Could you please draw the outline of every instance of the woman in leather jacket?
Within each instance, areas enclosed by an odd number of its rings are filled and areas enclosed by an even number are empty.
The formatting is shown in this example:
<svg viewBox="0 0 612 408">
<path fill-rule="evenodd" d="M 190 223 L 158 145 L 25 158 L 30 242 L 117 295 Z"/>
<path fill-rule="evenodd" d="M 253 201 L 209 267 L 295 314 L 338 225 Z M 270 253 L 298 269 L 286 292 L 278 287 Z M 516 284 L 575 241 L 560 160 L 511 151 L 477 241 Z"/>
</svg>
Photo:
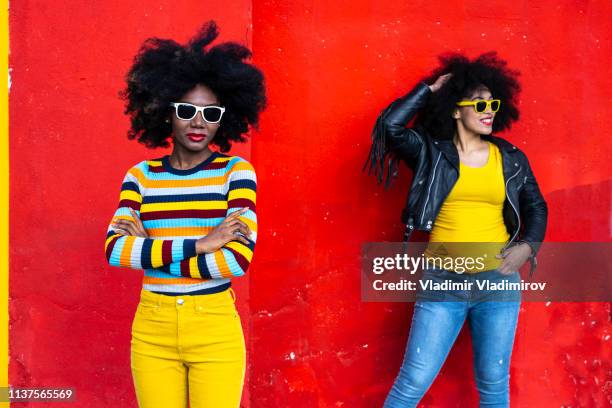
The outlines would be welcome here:
<svg viewBox="0 0 612 408">
<path fill-rule="evenodd" d="M 513 144 L 491 133 L 507 129 L 518 119 L 517 96 L 520 90 L 516 71 L 508 69 L 506 62 L 491 51 L 471 61 L 459 53 L 440 56 L 441 65 L 406 95 L 396 100 L 381 113 L 374 128 L 369 161 L 381 182 L 386 171 L 387 183 L 397 175 L 398 159 L 404 161 L 413 171 L 412 183 L 402 218 L 406 229 L 404 240 L 408 241 L 414 229 L 431 233 L 426 255 L 437 257 L 435 242 L 485 243 L 496 248 L 496 253 L 489 257 L 481 270 L 462 270 L 458 268 L 426 267 L 421 280 L 435 282 L 472 283 L 470 290 L 419 290 L 402 367 L 385 402 L 385 408 L 415 407 L 435 379 L 466 319 L 468 320 L 473 343 L 475 376 L 481 406 L 509 407 L 509 366 L 521 298 L 520 290 L 492 294 L 478 289 L 477 281 L 502 282 L 520 282 L 519 268 L 529 259 L 532 274 L 536 264 L 536 255 L 544 238 L 547 219 L 547 207 L 525 154 Z"/>
</svg>

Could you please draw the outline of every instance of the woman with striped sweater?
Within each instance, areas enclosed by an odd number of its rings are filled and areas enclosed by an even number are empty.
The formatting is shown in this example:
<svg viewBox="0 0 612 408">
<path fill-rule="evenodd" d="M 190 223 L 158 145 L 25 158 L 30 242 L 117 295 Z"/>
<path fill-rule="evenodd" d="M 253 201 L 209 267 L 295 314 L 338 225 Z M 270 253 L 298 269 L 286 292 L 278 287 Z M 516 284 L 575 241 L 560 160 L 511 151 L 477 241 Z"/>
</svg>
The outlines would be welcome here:
<svg viewBox="0 0 612 408">
<path fill-rule="evenodd" d="M 250 163 L 240 157 L 225 155 L 233 142 L 243 142 L 250 127 L 255 127 L 266 102 L 263 76 L 260 70 L 246 61 L 251 52 L 241 44 L 227 43 L 207 47 L 219 35 L 215 23 L 209 21 L 187 45 L 183 46 L 171 40 L 149 39 L 143 44 L 127 76 L 127 87 L 122 94 L 127 103 L 126 112 L 131 118 L 130 137 L 152 148 L 169 146 L 168 138 L 174 146 L 170 155 L 140 162 L 128 170 L 122 183 L 119 205 L 108 228 L 105 249 L 107 259 L 110 265 L 144 270 L 143 286 L 132 328 L 131 366 L 139 407 L 184 407 L 199 408 L 239 407 L 245 371 L 245 347 L 241 323 L 235 307 L 235 295 L 230 287 L 232 278 L 245 275 L 252 257 L 257 235 L 256 203 L 256 174 Z M 210 145 L 216 145 L 219 151 L 210 150 Z"/>
</svg>

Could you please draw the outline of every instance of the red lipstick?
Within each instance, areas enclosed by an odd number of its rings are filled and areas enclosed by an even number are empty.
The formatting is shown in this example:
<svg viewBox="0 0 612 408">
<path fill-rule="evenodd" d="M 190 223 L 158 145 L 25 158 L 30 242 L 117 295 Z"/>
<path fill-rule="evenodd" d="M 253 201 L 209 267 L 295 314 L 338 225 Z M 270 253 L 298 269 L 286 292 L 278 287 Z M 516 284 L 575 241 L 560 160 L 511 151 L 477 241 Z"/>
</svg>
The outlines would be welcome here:
<svg viewBox="0 0 612 408">
<path fill-rule="evenodd" d="M 192 133 L 186 134 L 190 141 L 198 143 L 199 142 L 203 141 L 206 137 L 206 135 L 204 134 Z"/>
</svg>

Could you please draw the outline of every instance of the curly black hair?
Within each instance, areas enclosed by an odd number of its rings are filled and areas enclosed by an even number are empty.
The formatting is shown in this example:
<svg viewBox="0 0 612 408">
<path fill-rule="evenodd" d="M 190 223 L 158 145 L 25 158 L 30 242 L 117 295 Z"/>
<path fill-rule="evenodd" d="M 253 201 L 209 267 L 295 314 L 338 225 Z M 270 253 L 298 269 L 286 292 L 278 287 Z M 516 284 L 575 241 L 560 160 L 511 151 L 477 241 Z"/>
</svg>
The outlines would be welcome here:
<svg viewBox="0 0 612 408">
<path fill-rule="evenodd" d="M 492 51 L 483 54 L 471 61 L 461 53 L 447 53 L 439 56 L 440 65 L 420 81 L 432 85 L 441 75 L 452 73 L 451 78 L 438 90 L 430 95 L 424 107 L 416 114 L 413 124 L 414 128 L 421 129 L 432 138 L 443 139 L 452 139 L 456 130 L 456 120 L 451 116 L 456 107 L 456 103 L 468 97 L 474 91 L 483 85 L 488 88 L 494 98 L 501 100 L 500 108 L 495 117 L 493 124 L 493 133 L 511 128 L 511 123 L 519 119 L 519 111 L 517 105 L 518 95 L 521 89 L 518 79 L 520 72 L 507 68 L 507 62 L 499 58 L 496 52 Z M 376 175 L 379 182 L 383 180 L 385 169 L 387 167 L 386 186 L 397 176 L 398 163 L 399 159 L 386 149 L 383 119 L 389 107 L 380 114 L 372 132 L 372 145 L 363 169 Z M 390 155 L 387 166 L 385 161 Z"/>
<path fill-rule="evenodd" d="M 243 142 L 250 127 L 258 129 L 259 114 L 266 106 L 266 99 L 263 73 L 251 63 L 245 62 L 252 54 L 248 48 L 238 43 L 226 42 L 207 48 L 217 38 L 219 33 L 215 21 L 209 21 L 203 25 L 196 35 L 184 46 L 170 39 L 149 38 L 142 44 L 126 77 L 127 87 L 120 92 L 120 97 L 126 101 L 125 113 L 131 117 L 131 127 L 128 133 L 128 139 L 134 139 L 150 148 L 170 146 L 168 140 L 172 132 L 172 125 L 166 122 L 170 109 L 170 103 L 179 99 L 198 84 L 202 84 L 212 90 L 226 110 L 219 128 L 211 143 L 219 147 L 220 151 L 227 152 L 231 147 L 232 142 Z"/>
<path fill-rule="evenodd" d="M 471 61 L 464 55 L 457 53 L 447 53 L 439 56 L 440 66 L 432 71 L 430 75 L 423 79 L 424 83 L 431 84 L 440 76 L 452 72 L 452 77 L 436 92 L 429 97 L 425 107 L 418 113 L 413 125 L 424 127 L 433 138 L 453 138 L 456 128 L 456 122 L 452 117 L 452 113 L 456 108 L 456 103 L 464 99 L 482 85 L 486 86 L 494 98 L 501 100 L 501 106 L 495 117 L 492 130 L 496 132 L 509 129 L 514 121 L 519 119 L 519 110 L 517 106 L 518 95 L 521 89 L 518 79 L 519 72 L 508 68 L 507 62 L 499 57 L 496 52 L 492 51 L 483 54 Z"/>
</svg>

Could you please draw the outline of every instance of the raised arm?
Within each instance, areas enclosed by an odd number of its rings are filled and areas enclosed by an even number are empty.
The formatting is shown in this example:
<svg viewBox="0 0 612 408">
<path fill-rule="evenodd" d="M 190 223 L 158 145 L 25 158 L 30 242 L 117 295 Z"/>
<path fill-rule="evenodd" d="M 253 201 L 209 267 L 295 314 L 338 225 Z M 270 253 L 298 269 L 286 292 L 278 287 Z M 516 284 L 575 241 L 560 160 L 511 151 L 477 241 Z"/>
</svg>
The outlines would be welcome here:
<svg viewBox="0 0 612 408">
<path fill-rule="evenodd" d="M 196 245 L 197 239 L 180 239 L 168 240 L 145 238 L 137 236 L 125 235 L 120 234 L 113 226 L 114 222 L 120 219 L 133 220 L 129 209 L 134 210 L 139 217 L 142 200 L 141 190 L 142 186 L 137 176 L 142 173 L 138 167 L 130 169 L 123 180 L 118 207 L 108 227 L 105 244 L 105 252 L 108 263 L 113 266 L 126 267 L 136 269 L 157 268 L 187 259 L 196 255 Z"/>
<path fill-rule="evenodd" d="M 246 273 L 252 259 L 257 235 L 256 198 L 256 174 L 251 164 L 243 160 L 238 160 L 233 165 L 228 175 L 228 186 L 227 197 L 228 207 L 226 217 L 240 211 L 239 220 L 246 224 L 251 231 L 251 235 L 243 242 L 239 240 L 233 240 L 220 247 L 213 242 L 207 242 L 207 237 L 211 237 L 214 242 L 214 230 L 206 237 L 200 240 L 204 253 L 166 266 L 159 269 L 171 275 L 204 279 L 210 279 L 242 276 Z"/>
<path fill-rule="evenodd" d="M 407 94 L 391 103 L 381 114 L 380 118 L 383 126 L 385 140 L 389 150 L 396 151 L 401 154 L 411 156 L 418 154 L 423 141 L 413 132 L 406 129 L 406 125 L 425 104 L 431 91 L 427 84 L 421 82 Z"/>
<path fill-rule="evenodd" d="M 369 161 L 369 170 L 374 172 L 378 177 L 378 181 L 382 182 L 385 166 L 385 160 L 388 155 L 392 156 L 389 162 L 387 177 L 387 183 L 397 174 L 397 158 L 405 160 L 408 165 L 412 166 L 417 158 L 424 143 L 423 138 L 420 134 L 412 129 L 406 128 L 407 124 L 426 103 L 430 94 L 437 91 L 450 77 L 450 73 L 439 77 L 431 86 L 423 82 L 420 83 L 404 96 L 397 99 L 381 112 L 372 131 L 372 145 L 366 165 L 367 167 Z"/>
</svg>

